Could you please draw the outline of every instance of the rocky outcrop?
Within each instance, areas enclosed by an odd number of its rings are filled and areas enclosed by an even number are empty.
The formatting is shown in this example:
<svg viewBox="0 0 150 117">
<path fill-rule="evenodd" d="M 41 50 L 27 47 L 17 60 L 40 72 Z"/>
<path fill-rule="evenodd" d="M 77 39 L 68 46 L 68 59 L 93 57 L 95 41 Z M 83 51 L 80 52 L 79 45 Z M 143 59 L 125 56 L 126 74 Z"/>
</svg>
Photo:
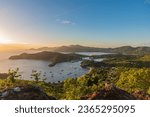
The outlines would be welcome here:
<svg viewBox="0 0 150 117">
<path fill-rule="evenodd" d="M 136 98 L 132 95 L 125 91 L 115 87 L 113 84 L 106 84 L 105 88 L 104 88 L 99 91 L 95 93 L 93 93 L 83 97 L 80 98 L 83 100 L 135 100 Z"/>
<path fill-rule="evenodd" d="M 0 93 L 0 99 L 3 100 L 56 100 L 56 98 L 51 96 L 48 96 L 44 91 L 43 92 L 41 88 L 35 86 L 29 85 L 27 86 L 23 86 L 17 87 L 10 89 L 4 90 L 4 91 Z"/>
<path fill-rule="evenodd" d="M 146 92 L 138 90 L 133 93 L 134 97 L 135 97 L 139 100 L 150 100 L 150 94 L 146 94 Z"/>
</svg>

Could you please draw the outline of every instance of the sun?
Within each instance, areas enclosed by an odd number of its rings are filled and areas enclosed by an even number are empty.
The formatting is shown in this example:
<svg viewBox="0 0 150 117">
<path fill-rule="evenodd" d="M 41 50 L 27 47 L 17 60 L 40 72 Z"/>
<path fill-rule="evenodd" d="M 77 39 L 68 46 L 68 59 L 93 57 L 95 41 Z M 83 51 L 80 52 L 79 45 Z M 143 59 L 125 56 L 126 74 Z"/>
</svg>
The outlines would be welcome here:
<svg viewBox="0 0 150 117">
<path fill-rule="evenodd" d="M 9 44 L 13 42 L 12 40 L 0 38 L 0 44 Z"/>
</svg>

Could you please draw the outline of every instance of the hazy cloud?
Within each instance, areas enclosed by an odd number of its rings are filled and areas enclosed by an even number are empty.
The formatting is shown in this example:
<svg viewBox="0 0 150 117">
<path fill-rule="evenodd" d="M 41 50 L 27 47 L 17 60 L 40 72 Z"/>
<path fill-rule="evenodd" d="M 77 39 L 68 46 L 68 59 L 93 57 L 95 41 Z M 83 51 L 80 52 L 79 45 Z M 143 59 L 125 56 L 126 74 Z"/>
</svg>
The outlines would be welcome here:
<svg viewBox="0 0 150 117">
<path fill-rule="evenodd" d="M 142 46 L 150 46 L 150 43 L 141 43 L 143 44 L 139 44 Z"/>
<path fill-rule="evenodd" d="M 69 20 L 64 20 L 60 23 L 65 24 L 75 24 L 75 23 Z"/>
<path fill-rule="evenodd" d="M 76 23 L 70 20 L 66 20 L 56 19 L 56 21 L 62 24 L 70 25 L 74 25 Z"/>
</svg>

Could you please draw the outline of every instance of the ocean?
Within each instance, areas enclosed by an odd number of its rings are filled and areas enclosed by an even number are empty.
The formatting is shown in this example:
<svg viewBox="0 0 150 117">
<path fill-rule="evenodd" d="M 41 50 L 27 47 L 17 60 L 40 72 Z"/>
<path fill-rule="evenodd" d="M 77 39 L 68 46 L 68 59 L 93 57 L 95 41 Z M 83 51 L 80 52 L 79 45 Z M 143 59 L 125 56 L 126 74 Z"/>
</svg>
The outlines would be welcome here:
<svg viewBox="0 0 150 117">
<path fill-rule="evenodd" d="M 50 62 L 51 61 L 33 60 L 9 60 L 8 58 L 13 55 L 16 55 L 21 53 L 23 52 L 8 52 L 2 53 L 1 51 L 0 56 L 0 73 L 7 73 L 9 69 L 14 69 L 19 68 L 19 74 L 21 74 L 21 78 L 27 80 L 31 80 L 31 76 L 32 70 L 37 70 L 35 71 L 41 72 L 41 78 L 47 78 L 46 82 L 56 82 L 65 80 L 67 78 L 75 78 L 80 76 L 88 72 L 88 69 L 85 69 L 81 67 L 80 66 L 81 61 L 73 62 L 65 62 L 54 65 L 56 66 L 50 67 L 48 66 Z M 76 54 L 89 55 L 100 55 L 105 54 L 107 53 L 95 52 L 79 52 Z M 32 53 L 31 51 L 30 53 Z"/>
</svg>

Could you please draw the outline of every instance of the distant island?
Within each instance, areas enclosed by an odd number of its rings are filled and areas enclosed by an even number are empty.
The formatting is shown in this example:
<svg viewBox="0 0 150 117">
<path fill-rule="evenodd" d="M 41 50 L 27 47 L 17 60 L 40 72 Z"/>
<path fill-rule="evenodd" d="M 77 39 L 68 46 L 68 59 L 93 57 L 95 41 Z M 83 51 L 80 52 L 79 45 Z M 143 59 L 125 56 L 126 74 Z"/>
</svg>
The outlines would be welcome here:
<svg viewBox="0 0 150 117">
<path fill-rule="evenodd" d="M 66 62 L 79 60 L 81 59 L 81 55 L 73 54 L 74 53 L 68 54 L 64 54 L 56 52 L 52 52 L 44 51 L 42 52 L 35 53 L 33 54 L 23 53 L 19 55 L 12 56 L 8 59 L 14 60 L 19 59 L 26 59 L 37 60 L 41 60 L 50 61 L 51 63 L 50 62 L 49 66 L 53 66 L 57 64 L 57 63 Z"/>
<path fill-rule="evenodd" d="M 110 53 L 114 53 L 129 54 L 139 54 L 137 55 L 141 54 L 139 55 L 144 54 L 149 54 L 150 52 L 150 47 L 145 46 L 137 47 L 125 46 L 114 48 L 100 48 L 92 47 L 77 45 L 71 45 L 69 46 L 52 47 L 43 47 L 36 49 L 33 48 L 29 50 L 36 51 L 46 51 L 61 52 L 101 52 Z"/>
</svg>

